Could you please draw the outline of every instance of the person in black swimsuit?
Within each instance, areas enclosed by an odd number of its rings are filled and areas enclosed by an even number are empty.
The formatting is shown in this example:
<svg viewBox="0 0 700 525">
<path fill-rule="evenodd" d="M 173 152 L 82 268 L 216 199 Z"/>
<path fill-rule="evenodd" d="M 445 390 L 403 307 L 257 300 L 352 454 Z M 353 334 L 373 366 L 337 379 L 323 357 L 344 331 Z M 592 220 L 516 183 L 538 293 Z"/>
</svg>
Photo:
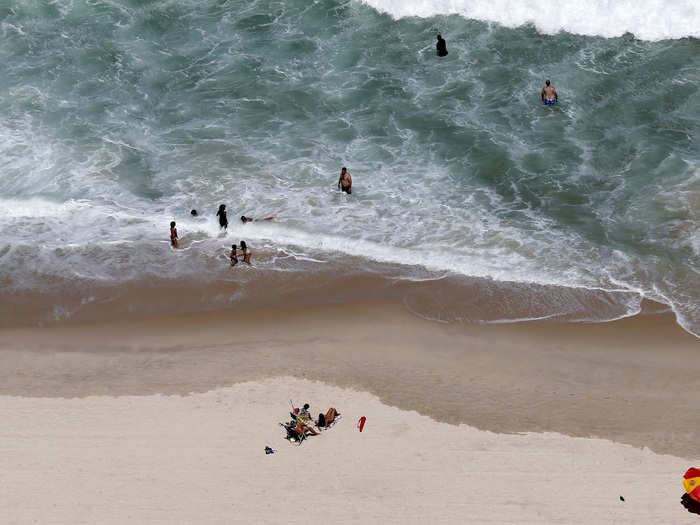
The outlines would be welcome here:
<svg viewBox="0 0 700 525">
<path fill-rule="evenodd" d="M 238 262 L 237 251 L 237 245 L 232 243 L 232 247 L 230 255 L 231 265 L 231 267 L 235 266 Z"/>
<path fill-rule="evenodd" d="M 216 215 L 219 217 L 219 223 L 221 228 L 225 230 L 227 229 L 228 223 L 226 212 L 226 206 L 225 204 L 221 204 L 218 210 Z"/>
<path fill-rule="evenodd" d="M 436 48 L 437 56 L 442 57 L 448 56 L 448 52 L 446 48 L 446 41 L 442 38 L 441 34 L 437 34 L 437 39 Z"/>
</svg>

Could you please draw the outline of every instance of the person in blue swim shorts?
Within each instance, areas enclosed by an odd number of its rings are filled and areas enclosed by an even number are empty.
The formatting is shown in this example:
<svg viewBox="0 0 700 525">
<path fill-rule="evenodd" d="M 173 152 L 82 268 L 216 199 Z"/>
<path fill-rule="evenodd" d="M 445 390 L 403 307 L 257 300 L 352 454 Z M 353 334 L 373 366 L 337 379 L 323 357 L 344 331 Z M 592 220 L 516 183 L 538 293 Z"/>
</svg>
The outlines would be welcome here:
<svg viewBox="0 0 700 525">
<path fill-rule="evenodd" d="M 542 90 L 541 95 L 542 100 L 545 105 L 555 105 L 558 101 L 558 95 L 555 88 L 550 85 L 550 81 L 549 79 L 545 81 L 546 85 Z"/>
</svg>

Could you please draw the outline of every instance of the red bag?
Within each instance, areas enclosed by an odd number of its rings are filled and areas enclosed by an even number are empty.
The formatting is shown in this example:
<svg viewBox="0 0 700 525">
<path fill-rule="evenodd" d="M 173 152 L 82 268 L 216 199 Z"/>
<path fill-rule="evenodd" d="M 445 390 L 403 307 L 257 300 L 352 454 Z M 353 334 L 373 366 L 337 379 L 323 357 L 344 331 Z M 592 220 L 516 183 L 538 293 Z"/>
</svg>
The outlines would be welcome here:
<svg viewBox="0 0 700 525">
<path fill-rule="evenodd" d="M 366 421 L 366 418 L 367 417 L 363 416 L 358 420 L 357 427 L 358 427 L 360 432 L 362 432 Z"/>
</svg>

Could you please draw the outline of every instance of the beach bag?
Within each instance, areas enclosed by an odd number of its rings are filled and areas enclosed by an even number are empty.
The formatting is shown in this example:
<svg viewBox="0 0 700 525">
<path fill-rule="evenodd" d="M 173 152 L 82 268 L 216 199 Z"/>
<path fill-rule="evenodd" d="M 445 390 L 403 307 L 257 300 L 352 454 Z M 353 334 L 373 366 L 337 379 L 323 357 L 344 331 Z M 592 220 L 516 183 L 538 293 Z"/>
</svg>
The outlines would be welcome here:
<svg viewBox="0 0 700 525">
<path fill-rule="evenodd" d="M 362 416 L 358 421 L 357 426 L 360 432 L 362 432 L 366 421 L 366 417 L 364 416 Z"/>
</svg>

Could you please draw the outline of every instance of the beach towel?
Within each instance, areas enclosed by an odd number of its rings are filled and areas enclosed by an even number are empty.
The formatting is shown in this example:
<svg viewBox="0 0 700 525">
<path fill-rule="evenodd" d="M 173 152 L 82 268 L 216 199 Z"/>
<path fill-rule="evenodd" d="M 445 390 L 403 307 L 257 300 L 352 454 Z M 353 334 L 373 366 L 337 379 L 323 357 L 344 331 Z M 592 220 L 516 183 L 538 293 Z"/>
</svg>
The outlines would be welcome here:
<svg viewBox="0 0 700 525">
<path fill-rule="evenodd" d="M 333 422 L 326 426 L 325 423 L 325 416 L 323 416 L 324 421 L 322 426 L 321 421 L 321 417 L 319 417 L 319 425 L 317 425 L 320 430 L 327 430 L 333 427 L 342 418 L 342 414 L 337 414 Z"/>
</svg>

